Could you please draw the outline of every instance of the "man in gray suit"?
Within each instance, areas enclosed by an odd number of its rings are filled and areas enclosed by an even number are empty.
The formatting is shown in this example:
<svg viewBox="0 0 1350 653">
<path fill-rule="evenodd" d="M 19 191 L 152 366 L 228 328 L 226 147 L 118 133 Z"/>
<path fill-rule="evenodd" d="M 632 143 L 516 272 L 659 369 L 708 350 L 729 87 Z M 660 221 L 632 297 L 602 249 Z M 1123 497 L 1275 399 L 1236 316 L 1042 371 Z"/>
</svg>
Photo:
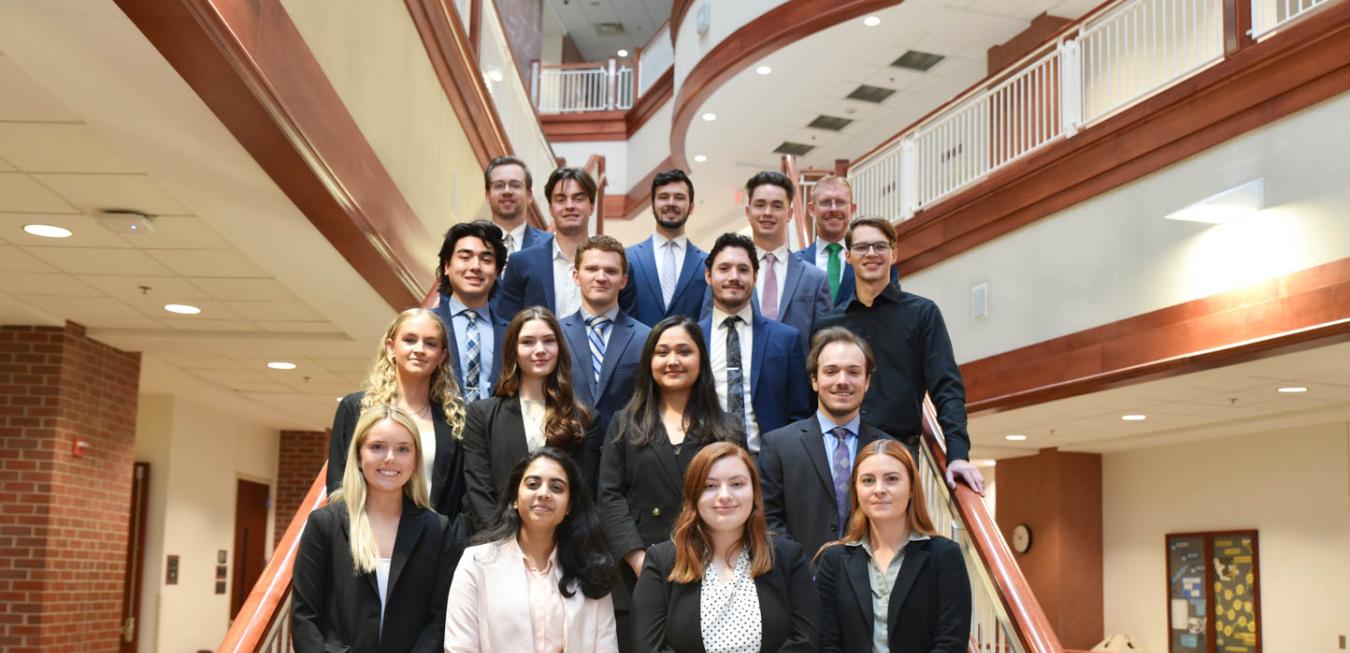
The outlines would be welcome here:
<svg viewBox="0 0 1350 653">
<path fill-rule="evenodd" d="M 818 396 L 817 414 L 763 435 L 759 460 L 766 519 L 770 530 L 788 536 L 802 545 L 806 554 L 812 557 L 825 543 L 841 538 L 846 527 L 850 503 L 852 465 L 859 451 L 870 442 L 891 436 L 860 422 L 860 410 L 875 364 L 871 350 L 866 341 L 843 327 L 822 329 L 815 337 L 807 363 L 808 372 Z"/>
<path fill-rule="evenodd" d="M 756 295 L 760 314 L 796 328 L 801 335 L 804 350 L 810 350 L 810 334 L 815 331 L 816 320 L 833 309 L 826 273 L 792 253 L 788 248 L 788 225 L 795 195 L 794 183 L 780 172 L 766 171 L 755 175 L 746 182 L 747 204 L 745 210 L 758 256 L 760 272 L 756 280 Z"/>
</svg>

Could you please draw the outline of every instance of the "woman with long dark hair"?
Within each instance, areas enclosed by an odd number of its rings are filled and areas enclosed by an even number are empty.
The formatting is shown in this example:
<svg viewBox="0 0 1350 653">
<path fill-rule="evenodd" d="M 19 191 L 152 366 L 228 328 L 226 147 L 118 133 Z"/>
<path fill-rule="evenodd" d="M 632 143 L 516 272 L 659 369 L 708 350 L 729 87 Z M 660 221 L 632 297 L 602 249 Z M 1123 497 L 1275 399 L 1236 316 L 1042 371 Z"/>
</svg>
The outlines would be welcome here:
<svg viewBox="0 0 1350 653">
<path fill-rule="evenodd" d="M 441 651 L 446 594 L 461 550 L 447 517 L 430 510 L 417 420 L 404 410 L 386 403 L 363 409 L 345 456 L 342 484 L 326 506 L 310 513 L 295 562 L 292 619 L 293 647 L 298 653 L 403 651 L 430 653 Z"/>
<path fill-rule="evenodd" d="M 345 396 L 339 403 L 333 423 L 327 474 L 327 488 L 330 495 L 336 492 L 342 483 L 355 425 L 368 408 L 385 404 L 394 404 L 413 416 L 425 462 L 424 470 L 432 508 L 454 521 L 461 514 L 465 490 L 463 474 L 464 458 L 460 450 L 465 411 L 448 355 L 448 338 L 445 325 L 433 312 L 421 307 L 402 311 L 389 325 L 374 357 L 362 390 Z"/>
<path fill-rule="evenodd" d="M 444 636 L 444 650 L 448 653 L 506 651 L 614 652 L 618 650 L 610 586 L 616 563 L 605 548 L 599 516 L 579 467 L 565 452 L 546 446 L 527 455 L 513 467 L 489 527 L 474 538 L 477 544 L 466 549 L 449 591 Z"/>
<path fill-rule="evenodd" d="M 670 540 L 650 548 L 633 597 L 632 615 L 636 642 L 641 651 L 752 653 L 763 651 L 815 652 L 819 645 L 819 603 L 806 560 L 798 543 L 768 534 L 759 477 L 754 461 L 742 447 L 722 441 L 703 448 L 691 462 L 684 481 L 682 508 Z"/>
<path fill-rule="evenodd" d="M 831 652 L 916 651 L 959 653 L 967 651 L 972 607 L 970 584 L 960 545 L 935 534 L 913 457 L 905 444 L 882 438 L 864 446 L 853 465 L 850 518 L 843 538 L 825 545 L 818 555 L 816 582 L 822 606 L 822 650 Z"/>
<path fill-rule="evenodd" d="M 571 357 L 567 350 L 560 323 L 546 308 L 535 306 L 522 310 L 511 320 L 504 338 L 502 374 L 492 397 L 469 404 L 464 431 L 465 475 L 469 512 L 475 531 L 489 524 L 498 497 L 507 490 L 509 474 L 519 460 L 546 445 L 568 452 L 578 463 L 588 488 L 594 487 L 603 437 L 587 408 L 575 399 L 571 384 Z"/>
</svg>

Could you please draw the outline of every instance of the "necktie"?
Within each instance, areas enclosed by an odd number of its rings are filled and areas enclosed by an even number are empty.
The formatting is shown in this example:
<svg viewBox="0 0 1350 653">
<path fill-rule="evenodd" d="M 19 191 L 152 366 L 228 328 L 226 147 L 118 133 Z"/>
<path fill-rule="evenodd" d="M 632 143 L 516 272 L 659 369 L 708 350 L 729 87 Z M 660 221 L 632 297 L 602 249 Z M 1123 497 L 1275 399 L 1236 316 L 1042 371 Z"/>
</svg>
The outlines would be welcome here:
<svg viewBox="0 0 1350 653">
<path fill-rule="evenodd" d="M 841 537 L 847 526 L 847 521 L 849 514 L 849 487 L 851 478 L 851 461 L 847 440 L 852 434 L 844 427 L 835 427 L 829 431 L 837 439 L 833 454 L 832 474 L 834 482 L 835 496 L 839 522 L 839 533 Z"/>
<path fill-rule="evenodd" d="M 668 308 L 672 300 L 677 280 L 675 253 L 676 244 L 671 240 L 663 244 L 663 253 L 660 274 L 660 281 L 663 299 L 663 306 Z"/>
<path fill-rule="evenodd" d="M 732 315 L 726 318 L 723 323 L 727 330 L 726 343 L 726 350 L 727 370 L 726 374 L 727 390 L 727 412 L 743 424 L 745 423 L 744 392 L 744 382 L 740 341 L 736 325 L 741 321 L 740 317 Z"/>
<path fill-rule="evenodd" d="M 464 373 L 465 387 L 465 395 L 468 400 L 475 400 L 481 398 L 481 346 L 479 330 L 477 323 L 478 314 L 473 309 L 465 309 L 460 313 L 467 319 L 466 334 L 466 345 Z"/>
<path fill-rule="evenodd" d="M 516 252 L 514 237 L 512 233 L 506 233 L 504 241 L 505 246 L 508 253 L 508 257 Z"/>
<path fill-rule="evenodd" d="M 763 296 L 761 300 L 761 313 L 769 319 L 778 320 L 778 281 L 775 268 L 777 257 L 771 252 L 764 255 L 767 270 L 765 279 Z"/>
<path fill-rule="evenodd" d="M 838 243 L 830 243 L 825 247 L 828 254 L 827 269 L 827 273 L 832 301 L 837 300 L 838 289 L 841 282 L 841 262 L 839 254 L 843 246 Z"/>
<path fill-rule="evenodd" d="M 588 337 L 594 381 L 598 388 L 605 355 L 605 334 L 612 322 L 609 318 L 602 316 L 595 316 L 587 320 L 589 331 Z"/>
</svg>

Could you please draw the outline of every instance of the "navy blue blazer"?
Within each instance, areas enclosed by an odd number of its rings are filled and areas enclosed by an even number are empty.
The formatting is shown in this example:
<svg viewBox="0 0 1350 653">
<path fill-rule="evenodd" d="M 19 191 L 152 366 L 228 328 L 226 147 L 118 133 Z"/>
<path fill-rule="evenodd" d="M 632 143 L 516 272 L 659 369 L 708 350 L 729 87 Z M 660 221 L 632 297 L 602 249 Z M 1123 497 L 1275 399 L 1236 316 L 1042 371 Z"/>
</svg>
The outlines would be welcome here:
<svg viewBox="0 0 1350 653">
<path fill-rule="evenodd" d="M 576 399 L 595 410 L 595 418 L 602 433 L 607 433 L 613 414 L 624 407 L 634 392 L 635 381 L 642 350 L 650 331 L 649 327 L 633 319 L 620 309 L 611 328 L 598 384 L 592 369 L 588 329 L 580 311 L 563 318 L 561 324 L 572 360 L 572 383 Z"/>
<path fill-rule="evenodd" d="M 441 319 L 446 327 L 451 368 L 454 373 L 462 398 L 464 390 L 464 381 L 460 363 L 459 349 L 448 305 L 450 296 L 441 294 L 437 306 L 433 310 Z M 488 379 L 490 387 L 494 387 L 501 374 L 503 340 L 508 324 L 508 320 L 502 318 L 502 314 L 496 308 L 492 308 L 492 313 L 494 344 L 494 355 Z M 478 399 L 478 397 L 466 398 L 466 404 Z"/>
<path fill-rule="evenodd" d="M 508 320 L 514 317 L 521 309 L 531 306 L 543 306 L 556 314 L 556 300 L 554 288 L 553 249 L 551 241 L 543 245 L 520 250 L 509 259 L 495 299 L 494 310 Z"/>
<path fill-rule="evenodd" d="M 649 327 L 653 326 L 666 317 L 679 314 L 698 320 L 707 287 L 704 274 L 707 253 L 688 241 L 680 275 L 669 307 L 664 306 L 653 243 L 653 237 L 625 249 L 629 268 L 629 282 L 620 294 L 620 307 L 630 316 Z"/>
<path fill-rule="evenodd" d="M 843 258 L 845 252 L 841 250 L 840 255 L 844 265 L 837 294 L 834 299 L 833 306 L 838 307 L 845 305 L 856 294 L 856 281 L 853 269 Z M 814 239 L 809 246 L 796 251 L 795 255 L 812 266 L 816 267 L 816 242 Z M 898 270 L 897 266 L 891 266 L 891 283 L 898 283 Z M 826 291 L 828 294 L 828 278 L 826 278 Z"/>
<path fill-rule="evenodd" d="M 830 300 L 828 281 L 826 274 L 797 256 L 789 255 L 786 265 L 783 294 L 779 309 L 778 321 L 796 329 L 802 341 L 804 351 L 810 352 L 810 339 L 815 330 L 817 320 L 835 309 Z M 711 288 L 706 291 L 700 319 L 710 317 L 713 306 Z M 760 313 L 760 302 L 757 289 L 752 294 L 752 301 L 756 314 Z M 765 273 L 761 266 L 760 275 Z"/>
<path fill-rule="evenodd" d="M 805 365 L 805 356 L 798 332 L 791 327 L 764 317 L 756 313 L 752 324 L 751 383 L 751 399 L 762 440 L 764 434 L 811 415 L 815 407 Z M 711 352 L 712 319 L 710 315 L 699 322 L 704 335 L 705 343 Z"/>
<path fill-rule="evenodd" d="M 549 243 L 553 241 L 553 235 L 549 232 L 534 227 L 527 224 L 522 238 L 522 242 L 518 248 L 518 251 Z M 502 235 L 505 236 L 505 230 Z"/>
</svg>

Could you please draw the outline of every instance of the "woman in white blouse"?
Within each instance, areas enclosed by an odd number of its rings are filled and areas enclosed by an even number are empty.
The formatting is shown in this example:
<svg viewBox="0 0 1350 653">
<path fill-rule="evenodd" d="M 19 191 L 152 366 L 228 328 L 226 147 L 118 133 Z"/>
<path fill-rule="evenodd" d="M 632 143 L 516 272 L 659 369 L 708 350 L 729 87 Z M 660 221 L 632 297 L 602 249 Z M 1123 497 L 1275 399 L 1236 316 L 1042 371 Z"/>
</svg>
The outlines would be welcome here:
<svg viewBox="0 0 1350 653">
<path fill-rule="evenodd" d="M 565 452 L 545 446 L 527 455 L 511 472 L 507 489 L 497 505 L 492 524 L 474 540 L 479 543 L 466 549 L 449 591 L 444 632 L 444 650 L 448 653 L 509 652 L 530 653 L 612 653 L 618 650 L 610 585 L 617 567 L 605 547 L 597 510 L 576 463 Z"/>
<path fill-rule="evenodd" d="M 503 358 L 502 373 L 492 397 L 469 404 L 467 411 L 463 436 L 464 468 L 468 510 L 473 528 L 477 532 L 490 523 L 498 498 L 508 489 L 508 476 L 519 460 L 547 445 L 565 451 L 577 461 L 588 492 L 595 486 L 603 435 L 588 409 L 575 398 L 571 384 L 571 360 L 559 321 L 546 308 L 534 306 L 520 311 L 509 323 L 501 348 Z"/>
<path fill-rule="evenodd" d="M 819 643 L 819 603 L 806 561 L 798 544 L 767 533 L 758 471 L 748 453 L 735 443 L 719 442 L 704 447 L 692 460 L 684 479 L 683 506 L 670 540 L 650 547 L 634 594 L 632 611 L 637 649 L 641 651 L 752 653 L 763 651 L 817 651 Z"/>
</svg>

